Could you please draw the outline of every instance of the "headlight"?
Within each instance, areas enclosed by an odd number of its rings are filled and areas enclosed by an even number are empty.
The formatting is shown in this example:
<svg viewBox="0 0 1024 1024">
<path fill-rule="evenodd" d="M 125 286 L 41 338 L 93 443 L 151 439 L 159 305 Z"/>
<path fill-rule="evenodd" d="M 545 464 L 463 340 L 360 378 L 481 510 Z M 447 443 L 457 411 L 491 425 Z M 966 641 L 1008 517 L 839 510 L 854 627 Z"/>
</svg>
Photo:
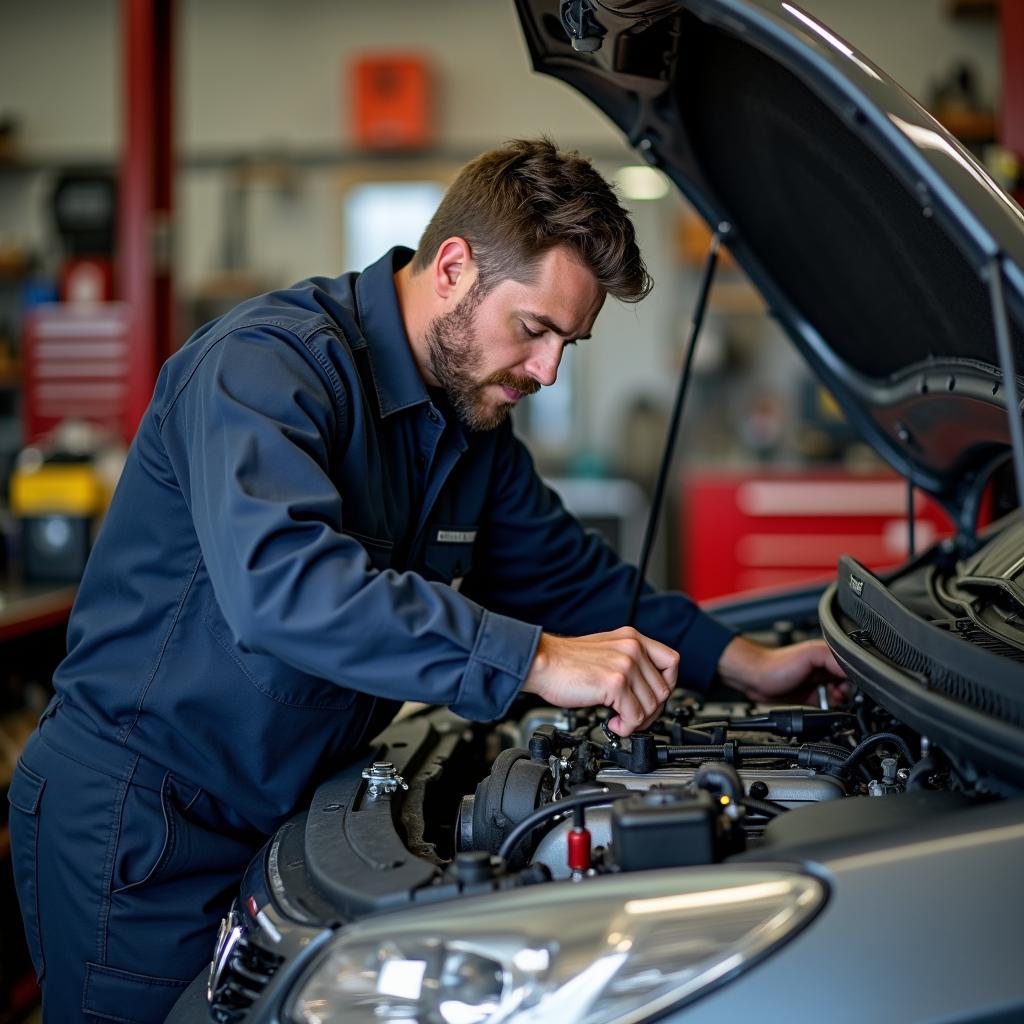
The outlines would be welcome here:
<svg viewBox="0 0 1024 1024">
<path fill-rule="evenodd" d="M 623 874 L 576 883 L 554 883 L 381 916 L 341 930 L 300 983 L 288 1013 L 296 1024 L 377 1024 L 401 1021 L 410 1024 L 632 1024 L 694 997 L 710 985 L 741 970 L 795 933 L 824 904 L 825 887 L 813 877 L 781 870 L 708 868 Z"/>
</svg>

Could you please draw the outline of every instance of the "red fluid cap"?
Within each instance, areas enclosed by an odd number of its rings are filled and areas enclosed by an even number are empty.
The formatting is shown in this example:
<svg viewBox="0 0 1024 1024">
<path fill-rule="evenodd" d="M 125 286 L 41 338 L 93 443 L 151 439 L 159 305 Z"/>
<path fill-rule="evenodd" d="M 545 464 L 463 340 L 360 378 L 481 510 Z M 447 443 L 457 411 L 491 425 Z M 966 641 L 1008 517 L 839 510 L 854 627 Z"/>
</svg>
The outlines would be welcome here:
<svg viewBox="0 0 1024 1024">
<path fill-rule="evenodd" d="M 584 872 L 591 868 L 591 833 L 585 828 L 575 828 L 568 834 L 568 852 L 567 857 L 569 870 Z"/>
</svg>

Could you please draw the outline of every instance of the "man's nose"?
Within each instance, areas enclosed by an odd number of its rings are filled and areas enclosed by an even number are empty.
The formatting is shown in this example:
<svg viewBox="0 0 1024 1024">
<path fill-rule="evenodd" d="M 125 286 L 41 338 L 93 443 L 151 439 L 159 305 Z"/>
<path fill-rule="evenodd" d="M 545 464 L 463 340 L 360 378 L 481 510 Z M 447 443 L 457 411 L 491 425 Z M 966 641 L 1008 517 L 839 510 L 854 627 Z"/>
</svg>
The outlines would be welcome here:
<svg viewBox="0 0 1024 1024">
<path fill-rule="evenodd" d="M 553 339 L 540 350 L 533 354 L 527 362 L 525 367 L 529 375 L 544 386 L 549 386 L 555 383 L 563 349 L 563 343 L 561 339 Z"/>
</svg>

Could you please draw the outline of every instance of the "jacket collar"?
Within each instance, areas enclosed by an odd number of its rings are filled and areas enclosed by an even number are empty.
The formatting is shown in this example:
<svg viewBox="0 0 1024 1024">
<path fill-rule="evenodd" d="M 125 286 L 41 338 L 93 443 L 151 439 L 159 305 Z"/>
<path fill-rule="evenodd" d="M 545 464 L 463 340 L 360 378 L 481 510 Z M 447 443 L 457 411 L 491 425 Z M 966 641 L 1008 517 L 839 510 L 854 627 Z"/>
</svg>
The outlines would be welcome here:
<svg viewBox="0 0 1024 1024">
<path fill-rule="evenodd" d="M 355 286 L 357 309 L 362 332 L 366 340 L 382 418 L 417 404 L 429 402 L 430 397 L 415 362 L 402 318 L 392 276 L 413 258 L 413 250 L 397 245 L 359 275 Z"/>
</svg>

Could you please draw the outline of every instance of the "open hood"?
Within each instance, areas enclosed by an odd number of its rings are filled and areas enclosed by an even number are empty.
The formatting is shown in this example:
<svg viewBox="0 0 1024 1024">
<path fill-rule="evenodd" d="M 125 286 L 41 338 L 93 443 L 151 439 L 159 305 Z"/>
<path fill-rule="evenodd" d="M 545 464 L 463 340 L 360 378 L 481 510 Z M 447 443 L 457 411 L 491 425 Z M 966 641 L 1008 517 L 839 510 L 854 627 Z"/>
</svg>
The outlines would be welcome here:
<svg viewBox="0 0 1024 1024">
<path fill-rule="evenodd" d="M 967 533 L 972 529 L 982 482 L 1011 449 L 988 281 L 992 267 L 1001 266 L 1016 366 L 1022 368 L 1024 309 L 1024 214 L 962 146 L 886 74 L 793 3 L 768 0 L 515 0 L 534 67 L 571 85 L 611 117 L 642 156 L 669 176 L 711 226 L 729 225 L 724 240 L 782 325 L 859 432 L 893 467 L 942 503 Z M 561 16 L 562 7 L 577 39 L 575 49 Z"/>
</svg>

